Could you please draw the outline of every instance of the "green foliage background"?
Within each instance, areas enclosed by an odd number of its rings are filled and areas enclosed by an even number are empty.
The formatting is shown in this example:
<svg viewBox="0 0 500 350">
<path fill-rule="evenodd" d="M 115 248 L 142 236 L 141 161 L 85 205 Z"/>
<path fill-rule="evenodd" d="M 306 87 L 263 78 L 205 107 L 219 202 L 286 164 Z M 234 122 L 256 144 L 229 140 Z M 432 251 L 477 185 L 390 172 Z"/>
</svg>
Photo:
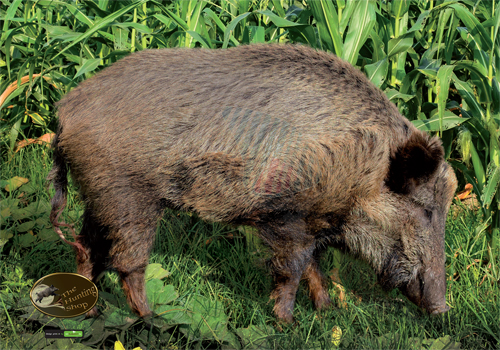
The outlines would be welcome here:
<svg viewBox="0 0 500 350">
<path fill-rule="evenodd" d="M 494 299 L 498 304 L 498 247 L 500 224 L 499 204 L 500 162 L 500 1 L 393 0 L 387 1 L 307 0 L 231 1 L 110 1 L 4 0 L 0 6 L 0 93 L 10 89 L 0 102 L 0 146 L 2 162 L 2 181 L 21 174 L 31 181 L 18 190 L 2 191 L 2 217 L 0 240 L 4 258 L 38 242 L 52 242 L 45 208 L 49 194 L 36 192 L 43 188 L 43 180 L 35 187 L 35 178 L 43 179 L 50 165 L 45 149 L 37 146 L 19 150 L 19 141 L 33 139 L 55 131 L 57 122 L 53 104 L 77 84 L 131 52 L 147 49 L 182 47 L 220 49 L 245 44 L 271 42 L 299 43 L 335 53 L 360 69 L 397 104 L 401 112 L 419 128 L 442 136 L 447 158 L 455 168 L 461 187 L 470 182 L 481 209 L 482 221 L 475 221 L 476 228 L 447 240 L 448 267 L 452 277 L 473 270 L 467 262 L 478 264 L 478 274 L 486 276 L 486 284 L 493 284 Z M 447 328 L 447 333 L 431 322 L 431 331 L 414 332 L 409 325 L 398 329 L 373 331 L 374 325 L 362 311 L 345 316 L 364 321 L 371 330 L 365 342 L 355 339 L 340 344 L 346 347 L 404 347 L 411 343 L 417 348 L 436 346 L 422 339 L 440 339 L 447 334 L 468 344 L 489 348 L 497 346 L 500 339 L 497 321 L 496 328 L 489 321 L 497 308 L 478 311 L 469 320 L 478 327 Z M 269 334 L 269 318 L 255 322 L 244 317 L 230 323 L 229 315 L 224 324 L 233 327 L 227 340 L 232 347 L 239 338 L 243 347 L 248 334 Z M 315 326 L 313 318 L 302 325 L 310 328 L 305 338 L 289 330 L 282 344 L 333 346 Z M 209 336 L 182 338 L 175 333 L 171 336 L 185 346 L 219 344 L 224 342 Z M 8 341 L 20 333 L 10 315 L 9 307 L 2 305 L 14 330 L 1 334 Z M 70 214 L 77 218 L 81 208 L 76 197 L 69 200 Z M 5 280 L 12 281 L 18 270 L 4 269 L 3 274 L 14 274 Z M 17 197 L 22 192 L 32 201 L 25 203 Z M 477 286 L 479 281 L 467 281 L 463 288 Z M 451 227 L 468 224 L 456 219 Z M 214 231 L 208 228 L 202 235 L 212 236 Z M 116 333 L 102 334 L 101 342 Z M 475 305 L 476 299 L 465 299 L 468 304 Z M 272 347 L 281 347 L 273 337 Z M 130 345 L 138 340 L 131 336 Z M 184 283 L 177 281 L 181 291 Z M 130 328 L 122 328 L 122 332 L 129 332 Z M 451 340 L 446 346 L 456 346 Z M 29 238 L 30 229 L 36 232 Z"/>
</svg>

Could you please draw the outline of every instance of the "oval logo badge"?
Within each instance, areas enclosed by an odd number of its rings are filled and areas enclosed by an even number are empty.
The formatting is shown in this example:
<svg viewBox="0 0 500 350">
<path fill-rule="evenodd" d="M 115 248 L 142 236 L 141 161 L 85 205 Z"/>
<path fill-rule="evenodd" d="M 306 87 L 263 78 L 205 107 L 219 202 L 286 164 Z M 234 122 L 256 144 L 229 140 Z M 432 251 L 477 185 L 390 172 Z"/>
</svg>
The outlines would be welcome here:
<svg viewBox="0 0 500 350">
<path fill-rule="evenodd" d="M 50 316 L 63 318 L 79 316 L 91 310 L 97 302 L 98 298 L 98 291 L 96 285 L 91 281 L 85 277 L 75 273 L 53 273 L 42 278 L 35 283 L 30 292 L 30 299 L 36 309 L 45 314 Z"/>
</svg>

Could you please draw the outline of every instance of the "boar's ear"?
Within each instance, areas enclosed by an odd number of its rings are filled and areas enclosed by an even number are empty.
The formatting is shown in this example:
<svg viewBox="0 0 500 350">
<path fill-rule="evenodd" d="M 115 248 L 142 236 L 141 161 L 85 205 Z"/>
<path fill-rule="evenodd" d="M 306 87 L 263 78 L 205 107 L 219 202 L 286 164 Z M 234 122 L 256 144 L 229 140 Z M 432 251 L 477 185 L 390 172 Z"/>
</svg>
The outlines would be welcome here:
<svg viewBox="0 0 500 350">
<path fill-rule="evenodd" d="M 408 194 L 417 185 L 434 173 L 437 169 L 444 156 L 444 150 L 438 137 L 431 138 L 426 134 L 415 131 L 403 146 L 399 147 L 394 156 L 391 157 L 389 171 L 386 181 L 387 186 L 393 191 L 397 193 Z"/>
</svg>

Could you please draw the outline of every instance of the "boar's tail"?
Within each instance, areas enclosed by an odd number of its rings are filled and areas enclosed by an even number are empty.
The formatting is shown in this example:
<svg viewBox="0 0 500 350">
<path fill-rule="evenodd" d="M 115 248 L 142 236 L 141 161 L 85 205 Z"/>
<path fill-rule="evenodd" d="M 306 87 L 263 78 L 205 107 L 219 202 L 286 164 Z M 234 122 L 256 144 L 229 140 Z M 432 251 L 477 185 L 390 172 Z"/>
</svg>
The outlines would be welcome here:
<svg viewBox="0 0 500 350">
<path fill-rule="evenodd" d="M 59 140 L 61 129 L 59 129 L 52 142 L 53 154 L 53 166 L 47 178 L 47 180 L 53 184 L 55 190 L 55 194 L 51 201 L 52 209 L 49 217 L 55 231 L 64 242 L 74 247 L 78 254 L 79 258 L 84 258 L 88 256 L 83 246 L 78 241 L 75 231 L 72 225 L 63 222 L 59 222 L 59 218 L 65 207 L 67 202 L 68 170 L 68 166 L 61 148 L 59 145 Z M 74 238 L 75 242 L 68 241 L 59 227 L 67 227 L 71 232 Z"/>
</svg>

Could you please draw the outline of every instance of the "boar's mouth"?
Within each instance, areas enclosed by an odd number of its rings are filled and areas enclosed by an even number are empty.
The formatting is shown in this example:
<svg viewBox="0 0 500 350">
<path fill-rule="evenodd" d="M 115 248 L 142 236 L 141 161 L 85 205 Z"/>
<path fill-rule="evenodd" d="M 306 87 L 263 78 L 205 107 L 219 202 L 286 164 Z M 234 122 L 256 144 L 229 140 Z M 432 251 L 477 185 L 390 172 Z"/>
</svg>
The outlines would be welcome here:
<svg viewBox="0 0 500 350">
<path fill-rule="evenodd" d="M 449 308 L 446 304 L 445 294 L 446 290 L 445 272 L 444 265 L 442 268 L 430 269 L 421 268 L 416 273 L 406 267 L 404 253 L 395 249 L 387 259 L 382 270 L 378 275 L 379 283 L 386 292 L 394 288 L 399 288 L 404 295 L 413 303 L 433 315 L 435 315 L 447 312 Z"/>
<path fill-rule="evenodd" d="M 436 278 L 434 272 L 430 270 L 423 273 L 420 273 L 406 285 L 399 287 L 402 293 L 412 302 L 416 305 L 424 309 L 432 315 L 438 315 L 446 312 L 450 309 L 446 304 L 445 292 L 446 290 L 445 281 L 440 281 L 442 278 Z"/>
</svg>

